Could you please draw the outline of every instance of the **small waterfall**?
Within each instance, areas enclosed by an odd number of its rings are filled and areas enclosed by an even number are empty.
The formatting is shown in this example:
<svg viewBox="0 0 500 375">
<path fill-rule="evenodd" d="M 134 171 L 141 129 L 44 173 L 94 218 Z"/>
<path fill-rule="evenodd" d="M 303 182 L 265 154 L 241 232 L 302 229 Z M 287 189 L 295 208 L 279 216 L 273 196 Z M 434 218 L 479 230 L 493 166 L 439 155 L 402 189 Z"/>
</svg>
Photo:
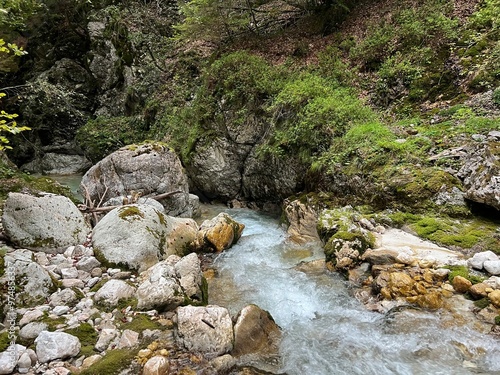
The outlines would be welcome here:
<svg viewBox="0 0 500 375">
<path fill-rule="evenodd" d="M 237 245 L 218 256 L 214 262 L 219 276 L 209 282 L 209 302 L 227 307 L 234 315 L 246 304 L 253 303 L 270 312 L 284 333 L 281 349 L 282 363 L 280 370 L 290 375 L 393 374 L 401 375 L 430 374 L 500 374 L 500 343 L 497 338 L 474 329 L 469 322 L 463 321 L 445 310 L 429 311 L 410 308 L 397 310 L 385 315 L 369 311 L 351 295 L 348 283 L 340 276 L 331 272 L 304 273 L 293 268 L 298 262 L 322 258 L 322 250 L 317 246 L 304 247 L 287 244 L 286 233 L 276 219 L 248 210 L 223 210 L 246 225 L 243 235 Z"/>
</svg>

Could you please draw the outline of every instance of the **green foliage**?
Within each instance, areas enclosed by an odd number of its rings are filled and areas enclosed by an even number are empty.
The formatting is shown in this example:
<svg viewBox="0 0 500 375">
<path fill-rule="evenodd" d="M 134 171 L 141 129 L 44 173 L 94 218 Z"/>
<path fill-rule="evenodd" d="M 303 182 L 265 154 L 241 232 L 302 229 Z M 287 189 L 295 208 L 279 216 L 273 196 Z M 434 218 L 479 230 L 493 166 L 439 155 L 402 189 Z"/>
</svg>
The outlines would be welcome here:
<svg viewBox="0 0 500 375">
<path fill-rule="evenodd" d="M 500 107 L 500 88 L 497 88 L 493 93 L 492 99 L 493 99 L 494 104 Z"/>
<path fill-rule="evenodd" d="M 138 117 L 100 117 L 89 121 L 81 128 L 77 132 L 75 139 L 78 144 L 84 151 L 86 155 L 92 162 L 96 163 L 114 151 L 128 144 L 137 143 L 144 140 L 146 135 L 145 130 L 145 125 L 142 119 Z"/>
<path fill-rule="evenodd" d="M 21 30 L 26 29 L 26 20 L 42 8 L 42 3 L 35 0 L 2 0 L 0 3 L 0 28 L 6 29 Z"/>
<path fill-rule="evenodd" d="M 230 129 L 258 126 L 255 122 L 261 123 L 266 121 L 266 107 L 281 85 L 280 70 L 274 68 L 263 59 L 244 51 L 224 55 L 205 68 L 202 73 L 201 82 L 191 102 L 185 98 L 186 92 L 181 92 L 182 98 L 174 98 L 163 110 L 160 121 L 153 130 L 157 134 L 166 134 L 165 140 L 175 148 L 184 160 L 189 159 L 190 154 L 197 142 L 202 138 L 206 141 L 216 134 L 227 134 Z"/>
<path fill-rule="evenodd" d="M 264 151 L 269 151 L 277 155 L 292 154 L 297 154 L 306 162 L 328 150 L 333 139 L 342 136 L 354 125 L 368 121 L 376 117 L 374 113 L 357 98 L 351 90 L 339 87 L 333 83 L 315 74 L 305 73 L 290 79 L 279 93 L 269 110 L 272 114 L 275 130 Z"/>
<path fill-rule="evenodd" d="M 15 120 L 19 116 L 16 114 L 10 114 L 3 110 L 0 110 L 0 151 L 6 149 L 10 149 L 13 147 L 8 146 L 9 141 L 6 136 L 3 135 L 4 133 L 17 134 L 23 131 L 30 130 L 30 128 L 25 126 L 19 126 Z M 11 53 L 16 56 L 21 56 L 26 53 L 21 47 L 17 47 L 17 45 L 10 43 L 6 44 L 4 40 L 0 38 L 0 56 L 4 56 L 4 54 L 9 54 Z M 0 91 L 0 99 L 6 96 L 6 94 Z M 0 13 L 3 11 L 0 7 Z"/>
<path fill-rule="evenodd" d="M 385 106 L 397 100 L 404 98 L 417 102 L 421 102 L 428 98 L 433 98 L 446 92 L 447 97 L 454 97 L 457 93 L 454 84 L 454 72 L 443 69 L 443 64 L 449 55 L 449 46 L 458 36 L 457 29 L 458 21 L 452 17 L 452 8 L 449 2 L 442 0 L 426 0 L 417 4 L 408 2 L 404 2 L 398 6 L 392 5 L 390 11 L 391 17 L 376 19 L 369 24 L 366 36 L 354 47 L 350 49 L 350 57 L 368 71 L 376 71 L 378 76 L 374 84 L 375 88 L 375 102 L 380 105 Z"/>
<path fill-rule="evenodd" d="M 80 340 L 81 346 L 81 350 L 79 355 L 91 356 L 91 355 L 95 354 L 94 347 L 98 339 L 98 333 L 93 326 L 86 322 L 82 323 L 77 327 L 65 330 L 65 332 L 72 335 L 76 337 Z"/>
<path fill-rule="evenodd" d="M 342 51 L 335 46 L 330 46 L 318 54 L 318 66 L 321 76 L 335 81 L 342 85 L 347 86 L 351 85 L 355 78 L 354 72 L 355 70 L 342 60 Z M 344 48 L 349 48 L 345 43 L 350 41 L 354 43 L 354 41 L 349 39 L 344 42 Z"/>
</svg>

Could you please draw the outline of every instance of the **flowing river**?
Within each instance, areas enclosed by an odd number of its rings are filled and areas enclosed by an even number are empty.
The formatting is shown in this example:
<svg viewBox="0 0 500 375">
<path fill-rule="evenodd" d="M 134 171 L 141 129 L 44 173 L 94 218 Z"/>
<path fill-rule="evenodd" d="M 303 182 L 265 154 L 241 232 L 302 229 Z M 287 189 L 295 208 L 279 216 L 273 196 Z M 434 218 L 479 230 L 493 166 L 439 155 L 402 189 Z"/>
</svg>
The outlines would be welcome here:
<svg viewBox="0 0 500 375">
<path fill-rule="evenodd" d="M 209 282 L 209 303 L 227 307 L 234 316 L 245 305 L 253 303 L 270 312 L 276 322 L 283 329 L 283 338 L 280 350 L 282 360 L 277 369 L 290 375 L 393 374 L 433 374 L 500 374 L 500 340 L 475 326 L 467 316 L 470 305 L 467 301 L 459 303 L 457 309 L 462 305 L 462 311 L 449 312 L 444 310 L 428 311 L 410 308 L 395 310 L 385 315 L 369 311 L 353 297 L 348 285 L 342 276 L 327 271 L 304 273 L 294 268 L 299 262 L 323 258 L 320 246 L 303 247 L 287 244 L 285 231 L 276 219 L 257 212 L 241 209 L 224 210 L 246 226 L 242 237 L 237 244 L 217 257 L 214 263 L 218 276 Z"/>
</svg>

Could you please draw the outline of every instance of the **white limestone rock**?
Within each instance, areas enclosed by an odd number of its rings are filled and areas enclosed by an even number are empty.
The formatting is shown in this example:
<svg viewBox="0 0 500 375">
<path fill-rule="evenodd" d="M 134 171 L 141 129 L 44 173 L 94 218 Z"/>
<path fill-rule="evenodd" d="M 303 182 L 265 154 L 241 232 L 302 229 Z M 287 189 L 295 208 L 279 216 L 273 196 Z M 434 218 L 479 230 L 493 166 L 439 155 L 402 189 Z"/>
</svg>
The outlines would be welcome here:
<svg viewBox="0 0 500 375">
<path fill-rule="evenodd" d="M 220 355 L 225 354 L 231 351 L 233 347 L 233 340 L 234 336 L 232 320 L 227 309 L 223 307 L 213 305 L 203 306 L 193 306 L 180 307 L 177 310 L 177 319 L 178 325 L 176 333 L 176 338 L 177 342 L 188 350 L 213 355 Z"/>
<path fill-rule="evenodd" d="M 79 354 L 81 347 L 80 342 L 78 338 L 67 333 L 61 332 L 54 332 L 42 331 L 35 341 L 37 357 L 40 363 L 46 363 L 56 359 L 62 359 L 74 357 Z"/>
<path fill-rule="evenodd" d="M 67 197 L 49 194 L 37 197 L 31 195 L 11 192 L 5 202 L 2 219 L 4 230 L 11 241 L 21 247 L 51 253 L 62 252 L 66 250 L 68 246 L 83 243 L 91 229 L 85 220 L 83 215 L 71 200 Z"/>
<path fill-rule="evenodd" d="M 111 279 L 104 284 L 96 293 L 94 296 L 94 301 L 110 306 L 116 306 L 121 299 L 127 299 L 132 297 L 135 295 L 136 289 L 122 280 L 115 279 Z"/>
</svg>

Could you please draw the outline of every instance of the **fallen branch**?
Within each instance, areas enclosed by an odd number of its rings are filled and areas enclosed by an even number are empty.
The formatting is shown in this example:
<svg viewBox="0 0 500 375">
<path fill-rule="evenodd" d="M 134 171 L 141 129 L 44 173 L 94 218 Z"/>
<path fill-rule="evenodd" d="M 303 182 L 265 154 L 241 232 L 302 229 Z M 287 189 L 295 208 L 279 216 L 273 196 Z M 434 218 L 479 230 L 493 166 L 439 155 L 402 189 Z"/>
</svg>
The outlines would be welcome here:
<svg viewBox="0 0 500 375">
<path fill-rule="evenodd" d="M 79 205 L 80 212 L 81 211 L 85 213 L 92 213 L 107 212 L 119 207 L 121 207 L 124 205 L 102 206 L 94 207 L 91 205 L 90 207 L 86 205 Z M 148 198 L 153 199 L 158 201 L 169 197 L 176 194 L 183 193 L 185 192 L 183 191 L 177 190 L 179 191 L 176 191 L 165 193 L 160 194 L 156 196 L 146 197 L 143 198 Z"/>
</svg>

